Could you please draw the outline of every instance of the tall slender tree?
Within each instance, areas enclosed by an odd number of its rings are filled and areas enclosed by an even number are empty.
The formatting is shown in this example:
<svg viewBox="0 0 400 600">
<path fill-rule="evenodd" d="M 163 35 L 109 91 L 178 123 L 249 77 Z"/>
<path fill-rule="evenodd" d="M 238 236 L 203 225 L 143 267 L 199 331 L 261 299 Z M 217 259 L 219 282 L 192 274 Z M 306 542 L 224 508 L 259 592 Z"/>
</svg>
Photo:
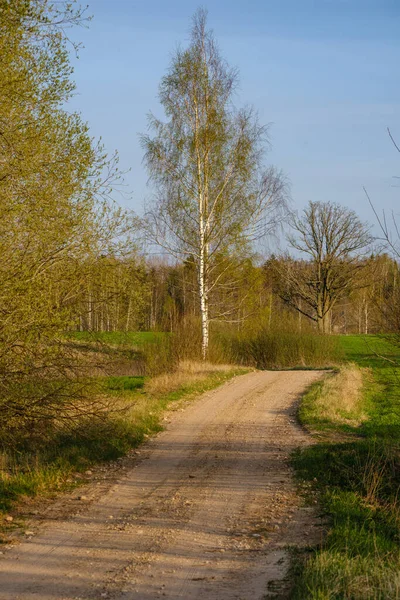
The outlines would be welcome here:
<svg viewBox="0 0 400 600">
<path fill-rule="evenodd" d="M 282 176 L 273 168 L 264 168 L 264 157 L 267 139 L 267 129 L 259 124 L 256 114 L 252 108 L 235 109 L 232 102 L 238 79 L 236 70 L 230 68 L 221 56 L 212 32 L 207 29 L 206 12 L 200 9 L 194 16 L 189 48 L 176 51 L 168 72 L 161 81 L 159 95 L 167 119 L 165 123 L 150 114 L 149 125 L 155 136 L 145 135 L 141 138 L 145 153 L 145 161 L 156 191 L 153 202 L 146 212 L 145 226 L 150 239 L 181 260 L 190 257 L 196 264 L 198 291 L 202 328 L 202 356 L 206 358 L 209 341 L 209 323 L 213 316 L 213 294 L 223 280 L 231 265 L 230 258 L 243 259 L 249 255 L 253 241 L 275 226 L 285 211 L 285 186 Z"/>
</svg>

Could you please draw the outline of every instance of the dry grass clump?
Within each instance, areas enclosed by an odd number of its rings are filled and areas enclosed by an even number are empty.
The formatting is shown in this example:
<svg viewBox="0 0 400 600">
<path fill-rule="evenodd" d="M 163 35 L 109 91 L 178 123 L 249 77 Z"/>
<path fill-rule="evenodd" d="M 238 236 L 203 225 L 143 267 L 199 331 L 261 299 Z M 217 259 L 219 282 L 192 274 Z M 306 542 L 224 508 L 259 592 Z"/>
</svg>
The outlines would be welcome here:
<svg viewBox="0 0 400 600">
<path fill-rule="evenodd" d="M 353 364 L 349 364 L 342 367 L 339 372 L 327 378 L 322 382 L 319 390 L 314 399 L 314 410 L 318 415 L 319 419 L 323 421 L 328 421 L 335 424 L 345 424 L 357 426 L 367 419 L 367 417 L 362 408 L 362 397 L 363 379 L 364 373 L 360 368 Z"/>
<path fill-rule="evenodd" d="M 203 381 L 214 373 L 228 372 L 238 368 L 231 365 L 213 364 L 206 362 L 200 362 L 187 360 L 183 360 L 179 364 L 177 369 L 172 372 L 163 373 L 147 381 L 145 385 L 145 390 L 151 394 L 157 395 L 170 393 L 182 387 L 191 387 Z"/>
</svg>

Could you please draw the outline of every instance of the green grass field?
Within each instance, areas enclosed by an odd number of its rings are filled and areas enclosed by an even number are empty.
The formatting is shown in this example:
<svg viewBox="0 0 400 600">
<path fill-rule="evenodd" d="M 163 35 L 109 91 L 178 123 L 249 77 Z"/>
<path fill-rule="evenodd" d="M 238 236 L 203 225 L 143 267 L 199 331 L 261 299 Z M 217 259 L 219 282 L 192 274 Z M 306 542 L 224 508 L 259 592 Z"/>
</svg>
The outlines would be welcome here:
<svg viewBox="0 0 400 600">
<path fill-rule="evenodd" d="M 353 336 L 343 336 L 341 341 L 347 361 L 356 363 L 360 368 L 369 368 L 372 372 L 372 379 L 373 385 L 367 386 L 365 397 L 366 410 L 369 418 L 363 425 L 361 434 L 368 438 L 392 439 L 396 441 L 400 441 L 400 346 L 390 342 L 390 338 L 383 338 L 376 336 Z"/>
<path fill-rule="evenodd" d="M 112 345 L 126 345 L 139 346 L 154 341 L 166 335 L 164 332 L 122 332 L 118 331 L 114 332 L 92 332 L 84 331 L 82 332 L 71 332 L 67 334 L 67 338 L 83 342 L 89 342 L 94 341 Z"/>
<path fill-rule="evenodd" d="M 364 416 L 350 426 L 332 418 L 329 424 L 326 419 L 318 419 L 318 407 L 329 404 L 330 397 L 322 398 L 332 388 L 319 384 L 313 386 L 305 396 L 300 414 L 303 424 L 325 437 L 325 441 L 297 453 L 293 460 L 300 481 L 307 482 L 319 491 L 323 510 L 328 519 L 329 529 L 324 548 L 314 551 L 304 566 L 304 556 L 295 567 L 296 585 L 292 596 L 297 600 L 398 600 L 400 596 L 400 507 L 399 503 L 400 481 L 400 368 L 400 349 L 392 342 L 376 336 L 341 336 L 345 359 L 363 369 L 364 382 L 359 408 Z"/>
</svg>

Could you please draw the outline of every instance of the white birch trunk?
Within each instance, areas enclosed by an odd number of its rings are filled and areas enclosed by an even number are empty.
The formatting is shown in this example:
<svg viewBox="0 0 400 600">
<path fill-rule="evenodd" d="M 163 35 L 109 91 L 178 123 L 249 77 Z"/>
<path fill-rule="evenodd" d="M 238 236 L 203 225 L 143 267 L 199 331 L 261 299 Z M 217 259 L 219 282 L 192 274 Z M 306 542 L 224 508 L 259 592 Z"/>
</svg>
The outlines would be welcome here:
<svg viewBox="0 0 400 600">
<path fill-rule="evenodd" d="M 365 300 L 364 309 L 365 325 L 365 329 L 364 333 L 367 334 L 368 334 L 369 330 L 369 317 L 368 302 L 369 301 Z"/>
<path fill-rule="evenodd" d="M 200 306 L 202 333 L 202 359 L 206 361 L 209 343 L 209 326 L 208 303 L 207 267 L 207 246 L 205 242 L 205 235 L 206 229 L 202 207 L 203 203 L 202 198 L 200 198 L 200 217 L 199 221 L 200 225 L 200 250 L 199 273 L 199 284 Z"/>
<path fill-rule="evenodd" d="M 203 360 L 206 360 L 208 351 L 209 341 L 209 328 L 208 305 L 208 300 L 207 295 L 206 288 L 204 284 L 204 280 L 200 280 L 200 307 L 201 315 L 202 337 L 202 356 Z"/>
</svg>

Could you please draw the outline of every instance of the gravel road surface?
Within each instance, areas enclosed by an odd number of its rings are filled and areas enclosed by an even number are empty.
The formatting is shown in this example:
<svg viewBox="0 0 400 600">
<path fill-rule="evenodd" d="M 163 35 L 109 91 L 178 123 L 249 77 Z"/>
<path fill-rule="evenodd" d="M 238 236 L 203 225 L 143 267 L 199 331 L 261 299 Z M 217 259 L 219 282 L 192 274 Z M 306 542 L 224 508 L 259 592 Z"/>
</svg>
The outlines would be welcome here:
<svg viewBox="0 0 400 600">
<path fill-rule="evenodd" d="M 290 585 L 287 578 L 288 558 L 287 547 L 317 544 L 323 535 L 323 528 L 313 507 L 304 507 L 293 482 L 288 457 L 294 448 L 310 442 L 309 437 L 295 421 L 297 399 L 307 386 L 324 375 L 316 371 L 252 372 L 235 378 L 219 388 L 200 397 L 181 410 L 170 413 L 167 428 L 130 456 L 115 480 L 106 487 L 94 482 L 74 494 L 74 509 L 47 516 L 40 525 L 28 524 L 34 535 L 27 534 L 22 542 L 4 550 L 0 558 L 0 600 L 84 600 L 105 598 L 111 600 L 197 599 L 206 600 L 260 600 L 264 598 L 284 598 Z"/>
</svg>

